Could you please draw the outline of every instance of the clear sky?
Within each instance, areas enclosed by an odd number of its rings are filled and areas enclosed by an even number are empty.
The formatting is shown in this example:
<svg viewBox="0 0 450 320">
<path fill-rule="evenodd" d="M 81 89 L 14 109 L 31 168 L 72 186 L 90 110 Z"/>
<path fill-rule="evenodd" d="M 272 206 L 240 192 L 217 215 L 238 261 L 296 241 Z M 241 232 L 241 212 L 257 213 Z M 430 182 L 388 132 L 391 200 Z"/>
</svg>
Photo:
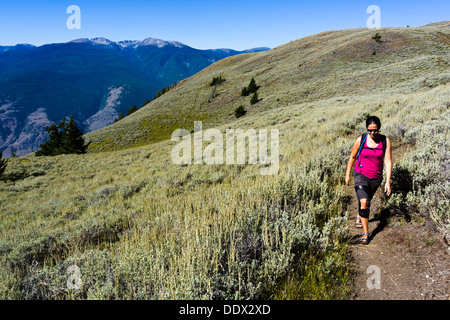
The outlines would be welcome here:
<svg viewBox="0 0 450 320">
<path fill-rule="evenodd" d="M 70 41 L 79 38 L 104 37 L 114 41 L 129 40 L 142 40 L 149 37 L 179 41 L 197 49 L 229 48 L 239 50 L 263 46 L 272 48 L 296 39 L 324 31 L 352 28 L 366 27 L 366 22 L 371 14 L 365 12 L 370 5 L 379 5 L 381 12 L 381 27 L 413 27 L 439 21 L 450 20 L 450 0 L 405 1 L 388 1 L 374 0 L 366 1 L 346 0 L 340 1 L 320 0 L 316 1 L 284 0 L 271 1 L 265 0 L 136 0 L 0 0 L 0 45 L 14 45 L 20 43 L 27 43 L 38 45 Z M 77 5 L 81 11 L 81 29 L 70 30 L 65 23 L 71 15 L 66 12 L 69 5 Z"/>
</svg>

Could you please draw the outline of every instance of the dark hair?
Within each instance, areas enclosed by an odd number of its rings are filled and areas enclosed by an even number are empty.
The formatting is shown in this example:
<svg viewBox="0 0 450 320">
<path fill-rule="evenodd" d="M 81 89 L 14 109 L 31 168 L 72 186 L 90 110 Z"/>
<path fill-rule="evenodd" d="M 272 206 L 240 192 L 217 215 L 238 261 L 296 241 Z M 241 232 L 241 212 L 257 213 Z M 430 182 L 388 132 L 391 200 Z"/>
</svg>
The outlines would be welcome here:
<svg viewBox="0 0 450 320">
<path fill-rule="evenodd" d="M 379 130 L 381 127 L 381 122 L 379 118 L 375 116 L 369 116 L 366 120 L 366 128 L 371 124 L 376 124 L 378 127 Z"/>
</svg>

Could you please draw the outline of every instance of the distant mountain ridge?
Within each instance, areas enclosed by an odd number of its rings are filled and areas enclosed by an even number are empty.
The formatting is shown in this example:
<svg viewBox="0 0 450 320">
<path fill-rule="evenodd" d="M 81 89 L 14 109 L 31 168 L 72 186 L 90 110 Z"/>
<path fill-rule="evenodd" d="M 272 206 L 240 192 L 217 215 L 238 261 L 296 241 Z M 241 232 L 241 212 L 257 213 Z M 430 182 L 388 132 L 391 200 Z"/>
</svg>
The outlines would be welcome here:
<svg viewBox="0 0 450 320">
<path fill-rule="evenodd" d="M 124 40 L 116 42 L 103 37 L 98 37 L 94 38 L 80 38 L 72 40 L 66 43 L 86 43 L 110 46 L 117 46 L 123 49 L 127 49 L 131 48 L 135 49 L 140 46 L 150 46 L 155 45 L 160 48 L 165 46 L 170 45 L 181 48 L 182 47 L 191 47 L 183 43 L 176 41 L 168 41 L 150 37 L 143 40 Z M 32 49 L 40 47 L 32 44 L 24 43 L 20 44 L 16 44 L 15 46 L 0 46 L 0 53 L 13 50 L 26 49 Z M 271 49 L 268 47 L 257 47 L 255 48 L 247 49 L 240 51 L 227 48 L 211 49 L 207 50 L 217 52 L 217 51 L 240 52 L 238 53 L 247 52 L 256 52 L 265 51 Z M 57 42 L 52 44 L 58 44 Z M 53 45 L 51 44 L 45 44 L 48 45 Z"/>
<path fill-rule="evenodd" d="M 95 38 L 87 39 L 89 38 L 84 38 L 76 39 L 69 42 L 74 43 L 89 43 L 94 44 L 111 46 L 115 46 L 119 47 L 123 49 L 131 49 L 129 48 L 135 49 L 140 46 L 156 46 L 160 48 L 165 46 L 170 45 L 177 47 L 189 47 L 181 42 L 173 41 L 169 41 L 153 38 L 147 38 L 143 40 L 127 40 L 115 42 L 103 37 L 99 37 Z"/>
<path fill-rule="evenodd" d="M 19 156 L 35 151 L 46 138 L 45 125 L 59 121 L 64 117 L 72 114 L 85 132 L 97 130 L 111 124 L 121 113 L 125 114 L 132 105 L 139 107 L 148 99 L 152 99 L 157 91 L 194 74 L 215 62 L 227 57 L 243 53 L 268 50 L 270 48 L 258 48 L 241 51 L 225 49 L 198 50 L 180 42 L 149 38 L 142 40 L 127 40 L 115 42 L 105 38 L 76 39 L 66 43 L 58 43 L 36 46 L 29 44 L 20 44 L 13 46 L 0 46 L 0 149 L 7 158 L 14 152 Z"/>
<path fill-rule="evenodd" d="M 36 48 L 36 46 L 29 44 L 18 44 L 14 46 L 0 46 L 0 53 L 13 50 L 21 50 L 32 49 Z"/>
</svg>

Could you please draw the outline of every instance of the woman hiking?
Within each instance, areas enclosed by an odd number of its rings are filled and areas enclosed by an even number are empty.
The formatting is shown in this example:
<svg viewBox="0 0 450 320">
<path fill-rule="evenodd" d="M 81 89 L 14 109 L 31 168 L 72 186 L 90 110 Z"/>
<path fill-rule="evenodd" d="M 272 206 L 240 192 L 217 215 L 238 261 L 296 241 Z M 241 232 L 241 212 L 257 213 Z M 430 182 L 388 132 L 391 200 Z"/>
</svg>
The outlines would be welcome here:
<svg viewBox="0 0 450 320">
<path fill-rule="evenodd" d="M 365 244 L 369 244 L 369 238 L 368 225 L 370 210 L 370 203 L 376 191 L 380 185 L 383 179 L 383 163 L 385 163 L 386 169 L 386 181 L 384 191 L 388 197 L 391 193 L 391 189 L 390 185 L 391 179 L 392 167 L 391 146 L 390 139 L 380 134 L 381 122 L 379 118 L 375 116 L 369 116 L 366 121 L 366 126 L 367 132 L 361 136 L 355 141 L 348 163 L 345 180 L 345 184 L 349 185 L 351 171 L 356 160 L 356 162 L 353 173 L 356 193 L 358 199 L 359 209 L 356 219 L 355 227 L 364 229 L 359 243 Z"/>
</svg>

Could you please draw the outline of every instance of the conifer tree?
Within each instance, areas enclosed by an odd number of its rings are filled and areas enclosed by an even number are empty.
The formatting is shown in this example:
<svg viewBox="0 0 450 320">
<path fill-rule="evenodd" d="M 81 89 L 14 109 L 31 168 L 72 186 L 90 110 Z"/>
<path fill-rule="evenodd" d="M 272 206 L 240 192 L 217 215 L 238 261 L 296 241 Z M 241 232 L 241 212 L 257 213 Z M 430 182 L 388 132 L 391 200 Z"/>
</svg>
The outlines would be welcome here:
<svg viewBox="0 0 450 320">
<path fill-rule="evenodd" d="M 250 101 L 250 102 L 252 105 L 257 103 L 259 100 L 257 92 L 255 92 L 252 97 Z"/>
<path fill-rule="evenodd" d="M 74 153 L 79 154 L 86 153 L 87 151 L 88 144 L 86 144 L 83 136 L 83 132 L 76 124 L 72 114 L 69 121 L 66 125 L 63 132 L 63 153 Z"/>
<path fill-rule="evenodd" d="M 238 118 L 246 114 L 246 111 L 243 105 L 241 105 L 235 109 L 234 114 L 235 112 L 235 117 Z"/>
<path fill-rule="evenodd" d="M 41 149 L 36 151 L 35 156 L 52 156 L 63 153 L 63 129 L 65 126 L 65 119 L 57 125 L 53 123 L 45 128 L 49 136 L 49 140 L 48 140 L 43 143 L 39 145 Z"/>
<path fill-rule="evenodd" d="M 255 92 L 259 89 L 258 88 L 256 84 L 255 80 L 252 76 L 252 78 L 247 88 L 248 92 L 251 93 L 257 93 Z"/>
<path fill-rule="evenodd" d="M 63 119 L 58 125 L 52 124 L 46 127 L 49 137 L 49 139 L 40 145 L 41 149 L 35 152 L 35 156 L 53 156 L 61 154 L 69 154 L 74 153 L 78 154 L 87 152 L 88 144 L 85 144 L 82 131 L 76 124 L 72 115 L 68 123 Z"/>
<path fill-rule="evenodd" d="M 134 105 L 128 109 L 127 112 L 127 116 L 131 115 L 133 113 L 139 109 L 135 106 L 137 105 Z"/>
</svg>

